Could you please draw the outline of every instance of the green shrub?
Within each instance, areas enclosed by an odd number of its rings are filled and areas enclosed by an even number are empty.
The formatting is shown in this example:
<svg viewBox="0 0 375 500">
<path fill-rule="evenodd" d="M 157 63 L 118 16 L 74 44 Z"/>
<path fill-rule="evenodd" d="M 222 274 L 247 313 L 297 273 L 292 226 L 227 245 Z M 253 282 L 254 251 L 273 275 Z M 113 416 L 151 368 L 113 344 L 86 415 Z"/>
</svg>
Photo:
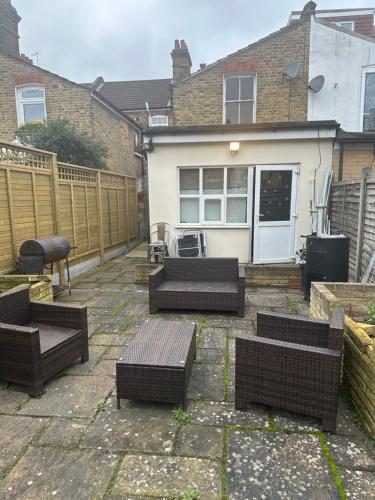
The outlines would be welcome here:
<svg viewBox="0 0 375 500">
<path fill-rule="evenodd" d="M 35 121 L 29 122 L 20 127 L 17 132 L 17 137 L 23 145 L 56 153 L 58 161 L 73 164 L 100 169 L 106 169 L 105 159 L 108 154 L 106 146 L 99 141 L 77 131 L 74 126 L 66 120 L 58 120 L 45 122 Z"/>
</svg>

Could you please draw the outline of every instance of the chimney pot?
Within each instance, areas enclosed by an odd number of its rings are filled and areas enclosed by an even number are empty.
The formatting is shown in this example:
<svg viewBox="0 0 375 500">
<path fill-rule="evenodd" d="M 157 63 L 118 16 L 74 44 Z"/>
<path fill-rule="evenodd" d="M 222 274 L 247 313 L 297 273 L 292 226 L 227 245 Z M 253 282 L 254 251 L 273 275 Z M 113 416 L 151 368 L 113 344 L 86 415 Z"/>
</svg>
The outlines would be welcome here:
<svg viewBox="0 0 375 500">
<path fill-rule="evenodd" d="M 18 25 L 21 19 L 16 10 L 11 4 L 10 0 L 0 0 L 0 49 L 11 56 L 20 57 L 19 46 L 19 42 Z"/>
<path fill-rule="evenodd" d="M 307 20 L 309 19 L 313 16 L 315 16 L 315 12 L 317 4 L 313 1 L 309 1 L 304 7 L 301 14 L 300 19 L 301 20 Z"/>
<path fill-rule="evenodd" d="M 171 54 L 172 58 L 173 76 L 173 81 L 178 81 L 190 75 L 191 69 L 192 64 L 188 48 L 185 40 L 175 40 L 175 45 L 173 50 Z"/>
<path fill-rule="evenodd" d="M 206 63 L 200 63 L 200 69 L 202 69 L 206 68 L 207 64 L 206 66 Z"/>
</svg>

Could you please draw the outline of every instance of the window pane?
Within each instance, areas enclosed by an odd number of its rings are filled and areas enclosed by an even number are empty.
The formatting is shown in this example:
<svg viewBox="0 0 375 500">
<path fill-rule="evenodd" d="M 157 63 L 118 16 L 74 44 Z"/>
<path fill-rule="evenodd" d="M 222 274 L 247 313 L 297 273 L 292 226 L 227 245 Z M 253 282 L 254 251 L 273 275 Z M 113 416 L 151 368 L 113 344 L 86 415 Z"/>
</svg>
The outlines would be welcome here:
<svg viewBox="0 0 375 500">
<path fill-rule="evenodd" d="M 180 223 L 199 223 L 199 199 L 195 198 L 184 198 L 180 200 Z"/>
<path fill-rule="evenodd" d="M 25 104 L 23 105 L 24 115 L 24 121 L 26 122 L 35 120 L 42 121 L 46 118 L 45 113 L 45 106 L 42 102 L 37 104 Z"/>
<path fill-rule="evenodd" d="M 254 85 L 254 79 L 255 78 L 251 77 L 240 78 L 241 94 L 240 92 L 241 98 L 241 100 L 253 99 Z"/>
<path fill-rule="evenodd" d="M 247 198 L 227 198 L 227 206 L 226 223 L 247 223 Z"/>
<path fill-rule="evenodd" d="M 342 22 L 338 24 L 340 25 L 339 26 L 345 29 L 349 30 L 353 30 L 353 23 L 351 22 Z"/>
<path fill-rule="evenodd" d="M 213 199 L 206 199 L 205 202 L 205 221 L 212 222 L 220 222 L 221 220 L 221 200 Z"/>
<path fill-rule="evenodd" d="M 229 124 L 234 124 L 239 123 L 239 103 L 226 103 L 226 123 Z"/>
<path fill-rule="evenodd" d="M 247 194 L 248 176 L 248 168 L 227 168 L 227 194 Z"/>
<path fill-rule="evenodd" d="M 375 72 L 366 74 L 365 87 L 364 114 L 364 118 L 363 129 L 364 131 L 371 130 L 375 130 Z"/>
<path fill-rule="evenodd" d="M 260 197 L 260 203 L 259 207 L 260 211 L 259 218 L 260 222 L 273 221 L 286 221 L 290 220 L 291 191 L 292 183 L 292 171 L 262 171 L 261 174 Z"/>
<path fill-rule="evenodd" d="M 180 194 L 186 195 L 191 194 L 199 194 L 199 169 L 180 169 Z"/>
<path fill-rule="evenodd" d="M 219 194 L 223 193 L 223 188 L 224 168 L 211 168 L 203 170 L 203 194 Z"/>
<path fill-rule="evenodd" d="M 226 99 L 227 101 L 238 100 L 239 98 L 239 78 L 227 78 L 226 81 Z"/>
<path fill-rule="evenodd" d="M 43 99 L 44 97 L 44 90 L 24 90 L 26 91 L 22 91 L 22 98 L 29 99 L 36 99 L 40 98 Z"/>
<path fill-rule="evenodd" d="M 250 101 L 240 102 L 240 123 L 252 123 L 253 121 L 253 102 Z"/>
</svg>

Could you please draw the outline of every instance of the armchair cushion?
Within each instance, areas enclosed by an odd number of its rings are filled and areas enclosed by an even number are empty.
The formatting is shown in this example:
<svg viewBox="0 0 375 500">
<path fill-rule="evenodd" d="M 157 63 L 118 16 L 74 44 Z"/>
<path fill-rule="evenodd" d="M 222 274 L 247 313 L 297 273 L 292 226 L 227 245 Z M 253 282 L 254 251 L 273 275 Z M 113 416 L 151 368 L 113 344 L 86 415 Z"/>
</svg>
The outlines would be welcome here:
<svg viewBox="0 0 375 500">
<path fill-rule="evenodd" d="M 64 342 L 78 335 L 82 332 L 78 329 L 75 329 L 60 327 L 53 325 L 32 322 L 26 326 L 40 330 L 39 331 L 40 348 L 41 354 L 43 354 L 52 349 L 60 345 Z"/>
<path fill-rule="evenodd" d="M 237 283 L 233 282 L 195 281 L 182 281 L 166 280 L 159 285 L 156 290 L 158 291 L 181 292 L 197 292 L 201 293 L 205 291 L 211 293 L 224 293 L 222 292 L 237 294 L 238 292 L 238 287 Z"/>
</svg>

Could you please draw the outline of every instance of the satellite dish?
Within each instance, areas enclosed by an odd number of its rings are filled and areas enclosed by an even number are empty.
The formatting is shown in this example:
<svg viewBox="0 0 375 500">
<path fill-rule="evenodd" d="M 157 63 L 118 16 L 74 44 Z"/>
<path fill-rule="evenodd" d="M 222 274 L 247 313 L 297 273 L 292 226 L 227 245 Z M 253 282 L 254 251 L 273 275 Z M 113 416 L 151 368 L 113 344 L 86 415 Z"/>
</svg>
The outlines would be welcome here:
<svg viewBox="0 0 375 500">
<path fill-rule="evenodd" d="M 323 75 L 319 75 L 310 80 L 310 81 L 308 85 L 308 89 L 312 91 L 314 93 L 318 93 L 322 88 L 325 82 L 325 78 Z"/>
<path fill-rule="evenodd" d="M 283 73 L 284 77 L 289 80 L 296 78 L 299 72 L 301 66 L 299 62 L 294 62 L 289 65 Z"/>
</svg>

